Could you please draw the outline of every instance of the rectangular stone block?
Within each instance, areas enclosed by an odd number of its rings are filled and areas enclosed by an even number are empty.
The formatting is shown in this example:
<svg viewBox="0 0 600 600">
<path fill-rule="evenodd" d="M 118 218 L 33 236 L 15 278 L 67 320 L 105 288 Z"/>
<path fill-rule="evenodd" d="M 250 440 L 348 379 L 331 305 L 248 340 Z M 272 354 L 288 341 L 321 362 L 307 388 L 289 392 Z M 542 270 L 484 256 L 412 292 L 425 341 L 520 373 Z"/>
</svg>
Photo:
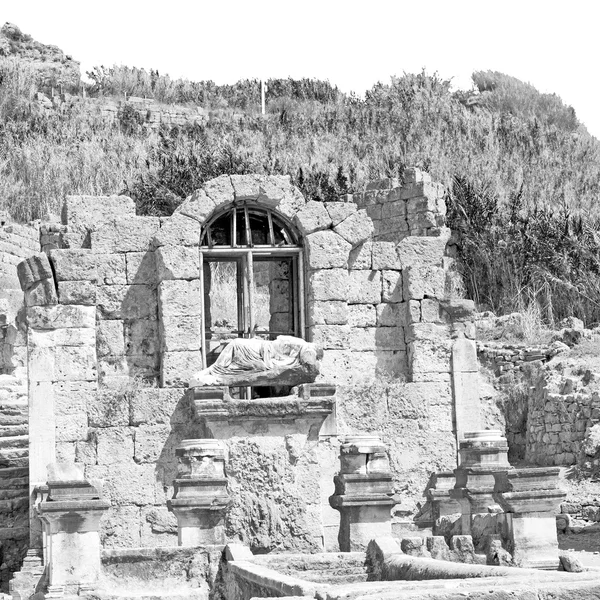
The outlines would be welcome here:
<svg viewBox="0 0 600 600">
<path fill-rule="evenodd" d="M 48 254 L 54 271 L 57 282 L 72 281 L 82 281 L 95 282 L 97 279 L 97 268 L 96 257 L 90 250 L 82 249 L 62 249 L 58 250 L 53 250 Z"/>
<path fill-rule="evenodd" d="M 160 323 L 160 333 L 161 349 L 164 351 L 197 351 L 201 349 L 202 343 L 201 337 L 200 318 L 197 316 L 165 316 Z"/>
<path fill-rule="evenodd" d="M 158 282 L 157 275 L 157 267 L 155 253 L 150 250 L 145 252 L 130 252 L 125 255 L 126 261 L 126 276 L 128 284 L 141 284 L 154 285 Z"/>
<path fill-rule="evenodd" d="M 87 401 L 87 410 L 90 427 L 98 427 L 103 428 L 129 425 L 130 409 L 129 400 L 131 392 L 126 388 L 119 390 L 100 390 L 90 395 Z"/>
<path fill-rule="evenodd" d="M 425 322 L 440 323 L 444 321 L 439 301 L 438 300 L 425 298 L 420 302 L 421 308 L 421 321 Z"/>
<path fill-rule="evenodd" d="M 387 270 L 381 271 L 382 285 L 382 301 L 388 303 L 398 303 L 403 301 L 403 292 L 402 275 L 401 271 Z"/>
<path fill-rule="evenodd" d="M 43 306 L 54 305 L 58 303 L 58 299 L 56 291 L 55 284 L 53 279 L 46 279 L 32 284 L 25 293 L 25 306 Z"/>
<path fill-rule="evenodd" d="M 65 416 L 75 414 L 87 414 L 88 399 L 93 398 L 96 392 L 97 384 L 93 381 L 62 381 L 53 383 L 55 403 L 55 412 L 56 416 Z"/>
<path fill-rule="evenodd" d="M 117 461 L 110 464 L 103 464 L 87 466 L 85 472 L 87 478 L 104 479 L 104 492 L 113 505 L 120 506 L 133 504 L 142 506 L 153 503 L 156 491 L 156 484 L 155 465 L 149 464 L 138 465 L 133 460 L 133 445 L 131 445 L 131 460 L 119 462 L 118 455 L 112 457 Z M 102 455 L 99 448 L 98 456 Z"/>
<path fill-rule="evenodd" d="M 161 282 L 158 287 L 158 294 L 159 308 L 161 319 L 168 316 L 200 316 L 201 312 L 200 292 L 199 281 L 172 280 Z"/>
<path fill-rule="evenodd" d="M 383 303 L 377 306 L 377 325 L 381 327 L 406 326 L 409 322 L 408 308 L 407 303 L 402 302 L 400 303 Z"/>
<path fill-rule="evenodd" d="M 403 186 L 400 191 L 400 197 L 407 200 L 412 198 L 423 197 L 435 199 L 440 198 L 444 196 L 444 188 L 441 184 L 429 181 L 423 181 L 414 183 Z"/>
<path fill-rule="evenodd" d="M 181 424 L 188 423 L 191 418 L 190 407 L 186 390 L 179 388 L 174 389 L 158 388 L 140 388 L 130 395 L 131 425 L 150 424 Z"/>
<path fill-rule="evenodd" d="M 170 426 L 166 425 L 143 425 L 135 429 L 134 448 L 134 458 L 137 463 L 156 463 L 161 457 L 165 449 L 171 430 Z"/>
<path fill-rule="evenodd" d="M 309 328 L 310 338 L 312 342 L 320 346 L 325 350 L 334 349 L 345 349 L 349 347 L 351 330 L 350 326 L 342 325 L 318 325 Z"/>
<path fill-rule="evenodd" d="M 381 274 L 377 271 L 360 271 L 356 270 L 350 272 L 348 276 L 348 294 L 347 299 L 349 304 L 376 304 L 381 302 L 382 294 Z"/>
<path fill-rule="evenodd" d="M 125 465 L 133 462 L 134 453 L 133 428 L 127 427 L 110 427 L 96 429 L 93 434 L 96 440 L 98 460 L 98 465 Z M 122 481 L 121 485 L 130 485 L 131 481 Z M 145 503 L 146 503 L 154 497 L 150 496 Z"/>
<path fill-rule="evenodd" d="M 349 256 L 348 263 L 349 269 L 355 269 L 364 270 L 377 269 L 373 265 L 373 260 L 372 256 L 373 248 L 373 242 L 367 241 L 352 249 Z"/>
<path fill-rule="evenodd" d="M 129 216 L 117 218 L 107 223 L 101 224 L 91 235 L 91 245 L 93 253 L 104 254 L 127 252 L 142 252 L 148 250 L 151 240 L 160 227 L 159 217 Z"/>
<path fill-rule="evenodd" d="M 44 307 L 39 306 L 27 308 L 27 314 L 28 324 L 30 328 L 37 329 L 82 328 L 95 327 L 95 308 L 91 306 L 59 305 Z"/>
<path fill-rule="evenodd" d="M 321 364 L 321 374 L 317 380 L 317 383 L 324 382 L 342 385 L 365 384 L 373 381 L 376 376 L 376 371 L 377 359 L 374 353 L 370 352 L 352 352 L 348 350 L 331 350 L 325 352 Z"/>
<path fill-rule="evenodd" d="M 95 254 L 97 267 L 98 284 L 103 285 L 123 285 L 127 283 L 127 278 L 126 259 L 124 254 Z"/>
<path fill-rule="evenodd" d="M 307 236 L 305 240 L 307 251 L 307 263 L 310 269 L 322 269 L 347 268 L 349 254 L 352 247 L 350 243 L 332 230 L 326 230 L 324 231 L 318 231 Z"/>
<path fill-rule="evenodd" d="M 323 269 L 309 272 L 308 279 L 308 295 L 310 300 L 319 301 L 347 301 L 349 275 L 347 269 Z"/>
<path fill-rule="evenodd" d="M 308 303 L 308 321 L 309 325 L 343 325 L 347 323 L 348 319 L 348 307 L 346 302 L 342 301 L 313 301 Z"/>
<path fill-rule="evenodd" d="M 411 374 L 420 373 L 450 373 L 450 355 L 449 342 L 445 344 L 441 344 L 427 339 L 418 339 L 408 344 L 408 357 Z"/>
<path fill-rule="evenodd" d="M 82 412 L 66 415 L 56 415 L 56 440 L 59 442 L 72 442 L 87 439 L 88 431 L 88 418 L 86 413 Z"/>
<path fill-rule="evenodd" d="M 42 330 L 29 329 L 27 344 L 29 348 L 48 348 L 52 349 L 56 346 L 94 346 L 96 342 L 95 337 L 95 330 L 87 328 L 74 328 L 70 329 Z"/>
<path fill-rule="evenodd" d="M 356 304 L 348 306 L 348 324 L 353 327 L 375 327 L 377 320 L 377 311 L 374 305 L 370 304 Z"/>
<path fill-rule="evenodd" d="M 200 351 L 182 351 L 180 352 L 165 352 L 162 354 L 161 371 L 161 385 L 164 387 L 186 387 L 193 374 L 202 369 L 202 361 Z"/>
<path fill-rule="evenodd" d="M 59 381 L 61 380 L 76 381 L 95 381 L 97 378 L 97 371 L 95 345 L 93 346 L 58 346 L 53 350 L 55 361 L 55 379 Z"/>
<path fill-rule="evenodd" d="M 169 217 L 161 218 L 161 227 L 154 237 L 152 243 L 154 247 L 165 246 L 184 246 L 197 248 L 199 244 L 200 238 L 201 227 L 198 221 L 183 214 L 175 212 Z"/>
<path fill-rule="evenodd" d="M 183 279 L 190 280 L 199 278 L 199 253 L 197 247 L 170 246 L 164 246 L 156 250 L 156 261 L 158 281 L 178 279 Z"/>
<path fill-rule="evenodd" d="M 380 270 L 401 270 L 404 266 L 398 255 L 397 248 L 397 243 L 392 241 L 374 241 L 372 248 L 372 257 L 373 269 Z"/>
<path fill-rule="evenodd" d="M 140 534 L 141 524 L 141 518 L 140 514 L 141 510 L 139 506 L 125 505 L 123 506 L 111 506 L 106 513 L 101 522 L 101 539 L 103 548 L 137 548 L 141 547 L 141 538 Z"/>
<path fill-rule="evenodd" d="M 120 388 L 122 383 L 127 381 L 130 374 L 130 370 L 129 365 L 124 355 L 106 355 L 98 358 L 97 364 L 98 374 L 98 381 L 102 387 L 107 387 L 114 388 L 113 383 L 117 383 Z M 114 380 L 119 377 L 118 381 Z"/>
<path fill-rule="evenodd" d="M 141 319 L 156 318 L 157 314 L 157 302 L 155 289 L 148 285 L 114 285 L 110 286 L 99 286 L 97 292 L 97 305 L 99 313 L 103 319 Z"/>
<path fill-rule="evenodd" d="M 378 376 L 387 378 L 388 379 L 406 379 L 408 375 L 408 365 L 407 352 L 400 350 L 376 350 L 375 354 L 377 362 L 376 365 L 376 372 Z"/>
<path fill-rule="evenodd" d="M 100 320 L 97 324 L 96 333 L 97 331 L 96 341 L 97 353 L 99 357 L 111 355 L 119 355 L 121 356 L 125 354 L 124 332 L 124 325 L 122 320 Z"/>
<path fill-rule="evenodd" d="M 58 283 L 58 300 L 60 304 L 96 306 L 96 283 L 88 281 L 64 281 Z"/>
<path fill-rule="evenodd" d="M 445 295 L 446 272 L 440 267 L 424 266 L 413 266 L 406 269 L 403 276 L 404 288 L 404 295 L 405 299 L 421 300 L 425 298 L 443 299 Z"/>
<path fill-rule="evenodd" d="M 158 321 L 151 319 L 135 319 L 126 321 L 125 320 L 124 327 L 125 354 L 139 356 L 153 356 L 159 351 Z"/>
</svg>

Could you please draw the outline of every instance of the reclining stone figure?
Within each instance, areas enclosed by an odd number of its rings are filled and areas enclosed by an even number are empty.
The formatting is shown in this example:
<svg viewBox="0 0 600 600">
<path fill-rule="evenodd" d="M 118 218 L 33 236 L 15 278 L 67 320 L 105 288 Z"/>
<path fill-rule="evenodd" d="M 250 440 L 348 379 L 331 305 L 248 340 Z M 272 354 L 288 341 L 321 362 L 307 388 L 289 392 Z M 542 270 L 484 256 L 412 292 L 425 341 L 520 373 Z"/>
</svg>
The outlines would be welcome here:
<svg viewBox="0 0 600 600">
<path fill-rule="evenodd" d="M 314 382 L 319 373 L 319 361 L 324 353 L 321 348 L 302 339 L 291 336 L 282 335 L 271 341 L 258 338 L 244 339 L 240 338 L 230 341 L 225 347 L 214 364 L 194 375 L 189 382 L 190 387 L 227 385 L 232 386 L 250 386 L 295 385 Z"/>
</svg>

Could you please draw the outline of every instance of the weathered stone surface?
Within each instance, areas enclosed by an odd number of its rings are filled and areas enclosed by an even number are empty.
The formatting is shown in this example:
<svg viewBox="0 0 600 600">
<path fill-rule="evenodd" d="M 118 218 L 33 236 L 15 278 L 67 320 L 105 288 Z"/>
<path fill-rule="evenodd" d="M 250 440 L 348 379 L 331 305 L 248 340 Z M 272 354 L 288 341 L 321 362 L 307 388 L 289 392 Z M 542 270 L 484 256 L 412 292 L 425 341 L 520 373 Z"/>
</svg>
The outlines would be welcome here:
<svg viewBox="0 0 600 600">
<path fill-rule="evenodd" d="M 374 305 L 366 304 L 356 304 L 348 306 L 348 324 L 353 327 L 370 327 L 376 325 L 377 317 L 377 312 Z"/>
<path fill-rule="evenodd" d="M 333 227 L 334 227 L 358 211 L 357 206 L 354 202 L 325 202 L 325 207 L 328 212 L 332 222 Z"/>
<path fill-rule="evenodd" d="M 63 249 L 59 250 L 54 250 L 49 253 L 49 258 L 53 267 L 57 282 L 68 281 L 81 281 L 83 280 L 93 282 L 97 281 L 97 267 L 96 256 L 88 250 L 76 250 Z"/>
<path fill-rule="evenodd" d="M 186 391 L 179 388 L 174 389 L 154 388 L 140 388 L 130 395 L 131 417 L 131 425 L 150 424 L 179 424 L 188 423 L 191 419 L 189 403 Z"/>
<path fill-rule="evenodd" d="M 309 295 L 313 301 L 347 301 L 347 294 L 349 277 L 347 269 L 327 269 L 325 270 L 319 270 L 310 272 L 308 277 L 309 283 Z"/>
<path fill-rule="evenodd" d="M 135 429 L 134 448 L 134 458 L 137 463 L 150 463 L 154 464 L 161 456 L 165 448 L 165 445 L 172 429 L 167 425 L 144 425 Z"/>
<path fill-rule="evenodd" d="M 334 227 L 334 231 L 354 247 L 370 238 L 374 231 L 373 223 L 365 210 L 360 210 L 353 214 Z"/>
<path fill-rule="evenodd" d="M 205 222 L 209 215 L 213 212 L 216 207 L 215 202 L 206 193 L 203 189 L 201 189 L 196 191 L 185 199 L 186 200 L 176 209 L 175 213 L 179 213 L 196 220 L 201 224 Z"/>
<path fill-rule="evenodd" d="M 152 246 L 156 248 L 170 245 L 177 246 L 198 247 L 200 240 L 200 235 L 201 227 L 198 221 L 181 213 L 176 212 L 170 217 L 162 219 L 160 228 L 152 240 Z"/>
<path fill-rule="evenodd" d="M 37 329 L 82 328 L 95 327 L 95 311 L 94 307 L 86 306 L 62 305 L 48 307 L 31 307 L 27 309 L 27 316 L 29 327 Z"/>
<path fill-rule="evenodd" d="M 58 299 L 55 286 L 53 279 L 46 279 L 32 284 L 25 293 L 25 306 L 48 306 L 58 304 Z"/>
<path fill-rule="evenodd" d="M 154 252 L 149 251 L 147 252 L 130 252 L 126 254 L 126 280 L 128 284 L 141 284 L 152 285 L 158 282 L 156 275 L 157 267 Z"/>
<path fill-rule="evenodd" d="M 133 429 L 128 427 L 109 427 L 96 429 L 94 435 L 96 440 L 99 465 L 122 465 L 124 466 L 133 461 L 134 452 Z M 132 484 L 131 480 L 126 483 L 122 480 L 121 485 L 125 487 Z M 147 503 L 148 499 L 153 498 L 151 493 L 144 503 Z"/>
<path fill-rule="evenodd" d="M 406 326 L 409 322 L 409 317 L 407 313 L 408 308 L 407 303 L 383 303 L 377 306 L 377 325 L 384 327 L 401 326 Z"/>
<path fill-rule="evenodd" d="M 396 244 L 395 242 L 385 241 L 376 241 L 372 243 L 372 260 L 373 268 L 379 270 L 388 269 L 401 270 L 404 266 L 398 255 Z"/>
<path fill-rule="evenodd" d="M 438 237 L 429 236 L 427 237 L 406 237 L 397 244 L 396 251 L 403 269 L 413 265 L 419 265 L 442 266 L 442 259 L 445 253 L 445 249 L 449 239 L 450 234 L 450 230 L 444 230 L 442 235 Z"/>
<path fill-rule="evenodd" d="M 161 373 L 161 381 L 163 386 L 170 387 L 186 387 L 192 375 L 202 370 L 202 361 L 200 351 L 182 351 L 178 352 L 165 352 L 162 354 Z"/>
<path fill-rule="evenodd" d="M 17 265 L 17 272 L 22 290 L 26 291 L 36 283 L 48 279 L 53 280 L 53 273 L 48 258 L 46 254 L 40 253 L 24 260 Z"/>
<path fill-rule="evenodd" d="M 75 414 L 87 414 L 87 407 L 88 399 L 95 395 L 97 384 L 93 381 L 62 381 L 54 384 L 54 410 L 56 416 L 65 416 Z"/>
<path fill-rule="evenodd" d="M 55 425 L 56 438 L 57 442 L 71 442 L 86 439 L 88 434 L 88 418 L 85 412 L 66 415 L 57 415 Z"/>
<path fill-rule="evenodd" d="M 332 220 L 328 211 L 322 202 L 310 201 L 295 215 L 294 223 L 302 235 L 305 236 L 319 230 L 328 229 L 332 224 Z"/>
<path fill-rule="evenodd" d="M 204 184 L 203 189 L 206 194 L 214 203 L 216 209 L 223 205 L 233 202 L 235 198 L 235 194 L 230 175 L 222 175 Z"/>
<path fill-rule="evenodd" d="M 342 301 L 313 301 L 308 304 L 308 321 L 309 325 L 345 325 L 348 321 L 348 306 L 346 302 Z"/>
<path fill-rule="evenodd" d="M 64 281 L 58 283 L 58 299 L 61 304 L 84 305 L 95 306 L 96 302 L 96 284 L 89 281 Z"/>
<path fill-rule="evenodd" d="M 117 506 L 134 504 L 142 506 L 147 505 L 151 499 L 154 503 L 156 487 L 155 465 L 147 464 L 139 465 L 133 462 L 133 443 L 127 446 L 128 451 L 131 451 L 131 461 L 120 463 L 118 456 L 109 456 L 116 461 L 109 464 L 103 464 L 86 466 L 86 479 L 101 479 L 105 481 L 104 492 L 111 503 Z M 110 435 L 103 438 L 107 442 Z"/>
<path fill-rule="evenodd" d="M 440 267 L 422 266 L 424 267 L 410 267 L 403 271 L 404 295 L 405 299 L 412 299 L 421 300 L 426 297 L 428 298 L 443 299 L 445 295 L 445 271 Z"/>
<path fill-rule="evenodd" d="M 171 281 L 164 281 L 159 284 L 158 291 L 159 311 L 162 319 L 167 316 L 199 316 L 201 308 L 200 295 L 200 287 L 198 281 L 191 281 L 173 280 Z"/>
<path fill-rule="evenodd" d="M 124 254 L 95 254 L 96 259 L 98 283 L 101 285 L 122 285 L 127 283 L 126 259 Z"/>
<path fill-rule="evenodd" d="M 96 334 L 97 353 L 100 358 L 108 355 L 125 355 L 123 320 L 102 320 L 97 323 Z"/>
<path fill-rule="evenodd" d="M 77 228 L 89 226 L 90 228 L 111 218 L 131 216 L 135 216 L 135 203 L 130 197 L 117 195 L 107 196 L 72 195 L 66 197 L 65 201 L 62 208 L 62 224 Z"/>
<path fill-rule="evenodd" d="M 199 278 L 200 269 L 199 264 L 199 255 L 197 247 L 167 246 L 163 246 L 156 251 L 156 258 L 157 280 L 160 281 L 178 279 L 185 279 L 189 280 Z"/>
<path fill-rule="evenodd" d="M 313 269 L 347 268 L 348 264 L 348 258 L 351 248 L 350 244 L 337 234 L 330 230 L 318 231 L 307 236 L 305 240 L 307 251 L 307 258 L 308 266 Z"/>
<path fill-rule="evenodd" d="M 99 254 L 107 254 L 125 252 L 142 252 L 148 250 L 150 241 L 161 225 L 158 217 L 147 217 L 135 216 L 116 218 L 110 222 L 101 224 L 96 231 L 91 231 L 92 252 Z"/>
<path fill-rule="evenodd" d="M 151 286 L 139 284 L 140 285 L 128 285 L 98 286 L 97 293 L 97 308 L 102 318 L 107 319 L 133 319 L 156 318 L 157 314 L 157 305 L 156 292 Z"/>
<path fill-rule="evenodd" d="M 163 351 L 196 351 L 200 350 L 202 343 L 201 336 L 200 319 L 196 316 L 165 316 L 160 323 L 160 333 L 161 347 Z"/>
<path fill-rule="evenodd" d="M 358 245 L 352 249 L 349 255 L 348 263 L 350 269 L 374 269 L 372 258 L 373 242 L 367 241 Z"/>
<path fill-rule="evenodd" d="M 108 548 L 118 547 L 119 548 L 139 548 L 141 545 L 141 510 L 139 506 L 124 505 L 126 506 L 111 506 L 101 521 L 101 539 L 103 547 Z"/>
<path fill-rule="evenodd" d="M 31 329 L 28 331 L 27 344 L 30 349 L 35 348 L 47 348 L 51 350 L 57 346 L 93 346 L 97 343 L 94 329 L 90 328 L 63 328 L 54 330 L 37 330 Z"/>
<path fill-rule="evenodd" d="M 382 301 L 384 302 L 395 303 L 402 302 L 404 298 L 403 292 L 402 275 L 401 271 L 385 270 L 381 272 L 382 282 Z"/>
<path fill-rule="evenodd" d="M 90 395 L 87 401 L 87 408 L 89 423 L 89 427 L 98 427 L 103 428 L 129 425 L 129 394 L 126 388 L 120 391 L 110 390 L 102 390 Z"/>
<path fill-rule="evenodd" d="M 347 350 L 330 350 L 325 352 L 321 364 L 321 374 L 317 381 L 318 382 L 334 383 L 340 385 L 350 385 L 355 383 L 372 381 L 376 377 L 375 372 L 376 371 L 377 359 L 373 353 L 365 352 L 354 352 Z"/>
<path fill-rule="evenodd" d="M 335 349 L 343 349 L 348 348 L 351 330 L 350 326 L 344 325 L 317 325 L 310 328 L 311 340 L 312 342 L 321 346 L 324 350 Z"/>
<path fill-rule="evenodd" d="M 348 285 L 347 300 L 349 304 L 357 304 L 361 303 L 370 304 L 376 304 L 381 302 L 382 294 L 381 274 L 377 271 L 361 270 L 354 270 L 349 273 L 348 278 Z"/>
<path fill-rule="evenodd" d="M 436 323 L 440 323 L 444 321 L 441 311 L 440 303 L 438 300 L 426 298 L 420 301 L 421 313 L 421 321 L 426 322 Z"/>
<path fill-rule="evenodd" d="M 159 351 L 158 326 L 158 321 L 151 319 L 136 319 L 124 321 L 124 332 L 125 354 L 128 356 L 153 356 Z"/>
</svg>

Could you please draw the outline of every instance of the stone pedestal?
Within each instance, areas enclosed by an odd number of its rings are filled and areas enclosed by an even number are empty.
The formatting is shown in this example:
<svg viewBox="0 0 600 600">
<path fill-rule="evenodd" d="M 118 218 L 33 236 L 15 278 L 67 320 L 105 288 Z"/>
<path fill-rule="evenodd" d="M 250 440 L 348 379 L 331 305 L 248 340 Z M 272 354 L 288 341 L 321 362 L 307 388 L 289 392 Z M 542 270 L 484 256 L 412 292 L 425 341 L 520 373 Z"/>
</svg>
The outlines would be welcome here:
<svg viewBox="0 0 600 600">
<path fill-rule="evenodd" d="M 225 544 L 224 514 L 230 499 L 227 490 L 227 480 L 225 476 L 225 447 L 222 441 L 211 439 L 182 440 L 175 452 L 179 462 L 178 477 L 174 482 L 174 497 L 168 503 L 168 507 L 176 516 L 178 523 L 178 542 L 180 546 L 192 546 Z"/>
<path fill-rule="evenodd" d="M 458 501 L 450 495 L 455 486 L 456 480 L 454 472 L 449 472 L 440 472 L 435 475 L 432 487 L 427 490 L 427 494 L 432 506 L 433 535 L 438 535 L 439 520 L 442 517 L 462 512 L 461 507 Z"/>
<path fill-rule="evenodd" d="M 566 494 L 559 487 L 558 475 L 561 470 L 557 467 L 515 469 L 504 474 L 498 473 L 496 477 L 496 498 L 507 514 L 507 536 L 516 566 L 556 570 L 559 564 L 558 546 L 555 516 Z"/>
<path fill-rule="evenodd" d="M 55 597 L 88 591 L 94 588 L 100 575 L 100 552 L 101 548 L 99 530 L 101 517 L 111 504 L 107 501 L 100 499 L 99 491 L 86 480 L 73 480 L 71 481 L 48 481 L 48 497 L 38 505 L 37 510 L 43 525 L 44 553 L 44 561 L 47 566 L 48 590 L 46 597 Z"/>
<path fill-rule="evenodd" d="M 507 459 L 508 449 L 507 441 L 497 430 L 483 430 L 485 431 L 466 432 L 459 446 L 459 466 L 455 471 L 456 482 L 455 487 L 450 493 L 451 498 L 459 503 L 462 515 L 462 534 L 467 535 L 471 533 L 472 517 L 477 514 L 496 512 L 497 502 L 494 497 L 495 481 L 495 472 L 507 472 L 511 467 Z"/>
<path fill-rule="evenodd" d="M 377 436 L 357 436 L 346 437 L 340 448 L 340 473 L 334 477 L 335 494 L 329 498 L 331 506 L 340 512 L 339 547 L 342 552 L 364 551 L 370 540 L 379 537 L 391 536 L 391 509 L 394 504 L 392 478 L 385 446 Z"/>
</svg>

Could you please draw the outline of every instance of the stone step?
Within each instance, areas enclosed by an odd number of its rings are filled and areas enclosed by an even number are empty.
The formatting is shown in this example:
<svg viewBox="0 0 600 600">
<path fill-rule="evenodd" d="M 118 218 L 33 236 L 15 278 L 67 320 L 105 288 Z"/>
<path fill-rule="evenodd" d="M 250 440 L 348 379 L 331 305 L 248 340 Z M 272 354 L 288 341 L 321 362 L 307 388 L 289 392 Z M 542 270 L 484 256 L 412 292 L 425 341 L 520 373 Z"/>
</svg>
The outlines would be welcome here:
<svg viewBox="0 0 600 600">
<path fill-rule="evenodd" d="M 29 498 L 18 498 L 16 499 L 4 500 L 0 500 L 0 515 L 5 514 L 9 514 L 26 509 L 29 505 Z"/>
<path fill-rule="evenodd" d="M 0 452 L 0 468 L 5 467 L 27 467 L 29 463 L 28 454 L 28 450 L 21 450 L 19 451 L 6 451 Z"/>
<path fill-rule="evenodd" d="M 19 436 L 28 434 L 28 427 L 26 422 L 22 424 L 14 425 L 0 425 L 0 438 L 4 437 Z"/>
<path fill-rule="evenodd" d="M 0 468 L 0 485 L 2 485 L 1 480 L 3 479 L 28 478 L 29 472 L 28 468 L 18 467 L 12 467 L 8 468 Z"/>
<path fill-rule="evenodd" d="M 25 539 L 29 537 L 29 527 L 6 527 L 4 528 L 0 528 L 0 540 L 8 540 L 6 539 L 20 540 Z"/>
<path fill-rule="evenodd" d="M 28 499 L 29 495 L 28 486 L 25 486 L 21 489 L 0 489 L 0 500 Z"/>
<path fill-rule="evenodd" d="M 19 426 L 23 425 L 27 426 L 28 422 L 27 408 L 25 407 L 23 411 L 14 412 L 16 411 L 7 412 L 2 410 L 2 407 L 0 407 L 0 426 Z"/>
<path fill-rule="evenodd" d="M 0 479 L 0 490 L 9 490 L 28 489 L 29 479 L 28 477 L 17 477 L 12 479 Z"/>
<path fill-rule="evenodd" d="M 0 437 L 0 451 L 4 449 L 8 450 L 13 449 L 15 450 L 24 448 L 28 448 L 28 435 L 19 435 L 21 436 Z"/>
</svg>

